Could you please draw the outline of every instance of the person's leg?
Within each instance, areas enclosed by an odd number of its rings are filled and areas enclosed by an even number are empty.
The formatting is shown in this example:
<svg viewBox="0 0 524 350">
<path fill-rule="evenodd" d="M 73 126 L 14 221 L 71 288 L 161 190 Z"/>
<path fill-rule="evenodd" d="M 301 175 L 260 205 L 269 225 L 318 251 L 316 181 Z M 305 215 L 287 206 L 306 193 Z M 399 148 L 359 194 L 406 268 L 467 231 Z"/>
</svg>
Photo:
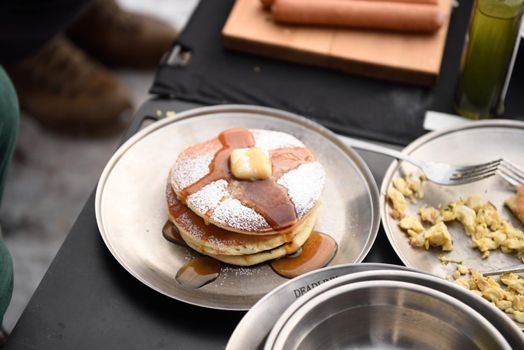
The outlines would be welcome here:
<svg viewBox="0 0 524 350">
<path fill-rule="evenodd" d="M 155 68 L 159 63 L 161 57 L 172 45 L 177 35 L 176 30 L 170 25 L 156 18 L 124 10 L 118 4 L 117 0 L 95 0 L 68 30 L 68 35 L 73 42 L 91 55 L 107 65 L 113 66 L 139 68 Z"/>
<path fill-rule="evenodd" d="M 19 109 L 17 97 L 13 86 L 6 73 L 0 65 L 0 204 L 1 202 L 8 167 L 14 150 L 19 123 Z"/>
<path fill-rule="evenodd" d="M 3 68 L 0 65 L 0 203 L 4 187 L 7 170 L 14 150 L 19 121 L 19 110 L 16 95 L 13 87 Z M 0 327 L 5 313 L 11 299 L 13 288 L 13 267 L 11 257 L 2 239 L 2 234 L 0 229 Z M 5 341 L 3 330 L 0 329 L 0 344 Z"/>
<path fill-rule="evenodd" d="M 123 125 L 121 117 L 126 111 L 130 111 L 132 106 L 131 98 L 128 88 L 123 84 L 106 68 L 99 64 L 81 51 L 64 36 L 60 34 L 35 54 L 25 59 L 16 65 L 7 67 L 8 72 L 15 86 L 23 110 L 39 121 L 43 125 L 59 131 L 78 133 L 103 133 L 120 130 Z"/>
<path fill-rule="evenodd" d="M 69 132 L 105 132 L 121 129 L 121 116 L 131 109 L 131 97 L 127 88 L 106 69 L 95 62 L 85 55 L 62 34 L 95 0 L 0 0 L 0 64 L 3 64 L 16 88 L 21 107 L 45 126 Z"/>
<path fill-rule="evenodd" d="M 85 8 L 93 0 L 2 0 L 0 3 L 0 64 L 4 65 L 16 63 L 28 56 L 35 53 L 54 37 L 59 33 L 64 31 L 72 24 Z"/>
<path fill-rule="evenodd" d="M 13 265 L 11 257 L 7 248 L 5 244 L 1 238 L 1 231 L 0 233 L 0 347 L 4 341 L 5 343 L 5 336 L 1 327 L 3 320 L 4 315 L 10 302 L 12 296 L 13 286 Z"/>
<path fill-rule="evenodd" d="M 0 64 L 4 63 L 16 88 L 22 109 L 46 126 L 62 131 L 106 133 L 117 130 L 124 125 L 121 117 L 131 110 L 132 104 L 131 95 L 127 88 L 104 67 L 82 52 L 77 45 L 81 46 L 98 59 L 121 66 L 144 67 L 154 68 L 177 35 L 169 25 L 147 17 L 123 11 L 114 0 L 0 0 Z M 73 42 L 63 34 L 68 29 Z"/>
</svg>

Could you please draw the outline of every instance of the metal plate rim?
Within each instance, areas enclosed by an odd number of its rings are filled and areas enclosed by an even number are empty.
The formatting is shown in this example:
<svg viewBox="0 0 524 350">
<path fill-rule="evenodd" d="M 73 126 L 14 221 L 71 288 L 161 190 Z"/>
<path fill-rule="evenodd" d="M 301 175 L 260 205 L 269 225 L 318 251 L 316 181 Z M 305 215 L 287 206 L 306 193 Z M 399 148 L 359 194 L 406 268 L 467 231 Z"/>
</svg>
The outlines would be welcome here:
<svg viewBox="0 0 524 350">
<path fill-rule="evenodd" d="M 132 146 L 151 133 L 169 124 L 205 115 L 217 113 L 256 113 L 284 119 L 310 129 L 320 134 L 340 148 L 349 156 L 360 173 L 367 186 L 372 207 L 372 221 L 367 241 L 354 263 L 360 263 L 370 251 L 377 236 L 380 225 L 380 219 L 379 190 L 370 170 L 358 153 L 346 145 L 331 131 L 317 123 L 306 118 L 289 112 L 267 107 L 230 104 L 232 105 L 223 105 L 200 107 L 179 113 L 172 117 L 167 117 L 152 124 L 139 131 L 123 143 L 115 152 L 106 165 L 97 184 L 95 198 L 95 216 L 100 234 L 106 246 L 113 256 L 124 269 L 139 281 L 154 290 L 170 298 L 193 305 L 211 309 L 235 311 L 248 311 L 252 305 L 248 307 L 238 307 L 210 305 L 179 298 L 163 291 L 140 276 L 128 266 L 125 261 L 111 244 L 103 223 L 101 203 L 106 182 L 110 175 L 112 170 L 119 160 Z"/>
<path fill-rule="evenodd" d="M 476 121 L 469 124 L 457 126 L 431 132 L 424 135 L 416 139 L 405 147 L 401 152 L 409 155 L 410 154 L 421 146 L 432 140 L 443 136 L 449 134 L 467 130 L 494 127 L 517 128 L 524 129 L 524 122 L 504 119 L 498 120 L 488 120 Z M 385 194 L 394 174 L 398 169 L 400 163 L 396 160 L 393 160 L 386 172 L 380 187 L 380 197 L 379 201 L 380 205 L 380 213 L 382 226 L 385 232 L 389 242 L 397 255 L 404 265 L 411 268 L 417 268 L 410 265 L 408 261 L 400 249 L 396 244 L 392 236 L 392 233 L 385 224 L 387 215 L 387 202 L 385 199 Z"/>
</svg>

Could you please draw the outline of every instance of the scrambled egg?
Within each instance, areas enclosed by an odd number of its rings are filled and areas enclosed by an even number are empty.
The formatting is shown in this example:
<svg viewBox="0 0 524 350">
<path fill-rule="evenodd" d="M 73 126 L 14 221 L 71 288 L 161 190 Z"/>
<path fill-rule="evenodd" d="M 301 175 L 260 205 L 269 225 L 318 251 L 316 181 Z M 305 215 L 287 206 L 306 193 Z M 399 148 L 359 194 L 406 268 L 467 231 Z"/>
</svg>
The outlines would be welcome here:
<svg viewBox="0 0 524 350">
<path fill-rule="evenodd" d="M 393 187 L 399 191 L 404 196 L 409 198 L 412 202 L 416 202 L 416 198 L 420 199 L 423 198 L 424 194 L 422 187 L 422 183 L 425 179 L 421 176 L 417 176 L 411 173 L 406 176 L 402 178 L 395 178 L 393 181 Z"/>
<path fill-rule="evenodd" d="M 524 232 L 515 227 L 507 220 L 503 219 L 497 209 L 492 203 L 483 201 L 480 196 L 472 196 L 449 203 L 446 207 L 439 209 L 428 206 L 419 207 L 418 216 L 407 215 L 406 210 L 406 195 L 414 196 L 418 193 L 414 191 L 405 178 L 400 178 L 393 181 L 394 185 L 388 192 L 388 197 L 393 207 L 392 216 L 399 221 L 399 227 L 408 235 L 410 243 L 414 247 L 429 249 L 429 247 L 440 247 L 444 251 L 451 251 L 453 247 L 452 240 L 445 224 L 446 222 L 457 221 L 461 223 L 465 232 L 471 239 L 472 247 L 482 253 L 482 258 L 488 258 L 492 250 L 500 249 L 503 253 L 513 253 L 524 262 Z M 426 232 L 423 223 L 432 224 Z"/>
<path fill-rule="evenodd" d="M 393 208 L 392 212 L 391 210 L 391 215 L 394 219 L 398 220 L 404 217 L 406 209 L 406 201 L 404 196 L 401 192 L 396 189 L 392 187 L 387 191 L 387 196 Z"/>
<path fill-rule="evenodd" d="M 475 222 L 476 214 L 474 210 L 464 205 L 458 204 L 460 205 L 453 205 L 453 212 L 456 220 L 460 222 L 463 226 L 466 233 L 470 236 L 475 232 Z"/>
<path fill-rule="evenodd" d="M 405 178 L 396 178 L 393 180 L 393 184 L 394 188 L 398 190 L 403 196 L 407 197 L 411 197 L 413 194 L 413 192 Z"/>
<path fill-rule="evenodd" d="M 440 211 L 436 208 L 427 206 L 422 206 L 424 207 L 419 208 L 419 215 L 422 221 L 425 222 L 429 223 L 434 225 L 435 224 L 441 221 L 443 221 L 443 216 L 442 216 Z"/>
<path fill-rule="evenodd" d="M 478 249 L 482 254 L 482 258 L 489 258 L 490 251 L 498 249 L 505 253 L 516 253 L 519 258 L 524 262 L 524 232 L 516 228 L 507 220 L 503 219 L 495 206 L 488 202 L 483 202 L 479 196 L 471 196 L 465 200 L 460 200 L 450 204 L 448 207 L 452 214 L 448 214 L 449 218 L 453 217 L 462 224 L 467 235 L 471 237 L 472 247 Z"/>
<path fill-rule="evenodd" d="M 407 215 L 400 220 L 398 224 L 400 228 L 406 231 L 409 237 L 413 237 L 418 235 L 419 234 L 424 231 L 424 228 L 418 218 L 418 217 L 410 215 Z"/>
<path fill-rule="evenodd" d="M 404 217 L 406 209 L 406 199 L 408 199 L 415 204 L 416 198 L 421 199 L 424 195 L 422 183 L 425 179 L 423 176 L 417 176 L 413 174 L 409 174 L 402 178 L 395 178 L 393 181 L 393 186 L 391 186 L 387 193 L 387 197 L 390 202 L 393 209 L 390 214 L 394 219 L 399 220 Z"/>
<path fill-rule="evenodd" d="M 399 221 L 398 226 L 408 234 L 410 246 L 422 248 L 428 250 L 430 246 L 432 247 L 440 247 L 444 251 L 451 251 L 453 248 L 452 240 L 447 228 L 443 222 L 439 222 L 431 227 L 426 231 L 424 231 L 424 227 L 417 216 L 407 215 Z"/>
<path fill-rule="evenodd" d="M 456 219 L 456 216 L 453 205 L 452 206 L 451 204 L 446 207 L 442 209 L 441 210 L 440 214 L 443 221 L 446 222 L 452 221 Z"/>
<path fill-rule="evenodd" d="M 492 277 L 486 277 L 473 269 L 469 269 L 470 277 L 461 277 L 468 273 L 468 269 L 459 264 L 456 271 L 452 274 L 456 283 L 461 286 L 490 301 L 503 311 L 512 315 L 515 320 L 520 323 L 524 323 L 524 279 L 520 278 L 517 274 L 511 273 L 507 273 L 500 276 L 500 281 L 508 288 L 503 288 L 503 286 Z"/>
<path fill-rule="evenodd" d="M 442 251 L 452 251 L 453 247 L 451 236 L 448 231 L 446 225 L 442 222 L 436 224 L 431 227 L 423 234 L 424 238 L 424 247 L 427 251 L 429 248 L 429 246 L 437 247 L 441 247 Z"/>
<path fill-rule="evenodd" d="M 418 176 L 412 173 L 410 173 L 405 179 L 410 188 L 413 192 L 415 197 L 421 200 L 424 196 L 423 188 L 422 187 L 422 183 L 427 179 L 423 176 Z"/>
</svg>

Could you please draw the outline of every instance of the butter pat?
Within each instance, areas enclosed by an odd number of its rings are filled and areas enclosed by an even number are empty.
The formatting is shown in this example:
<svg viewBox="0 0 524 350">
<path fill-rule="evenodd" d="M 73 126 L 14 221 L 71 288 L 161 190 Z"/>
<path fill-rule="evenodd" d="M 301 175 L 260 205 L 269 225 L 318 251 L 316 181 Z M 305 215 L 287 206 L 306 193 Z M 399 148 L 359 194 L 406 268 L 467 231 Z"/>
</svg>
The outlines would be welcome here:
<svg viewBox="0 0 524 350">
<path fill-rule="evenodd" d="M 264 180 L 270 178 L 272 174 L 272 168 L 271 161 L 268 151 L 253 146 L 252 148 L 241 148 L 233 150 L 230 156 L 230 166 L 233 176 L 238 179 L 245 180 Z"/>
</svg>

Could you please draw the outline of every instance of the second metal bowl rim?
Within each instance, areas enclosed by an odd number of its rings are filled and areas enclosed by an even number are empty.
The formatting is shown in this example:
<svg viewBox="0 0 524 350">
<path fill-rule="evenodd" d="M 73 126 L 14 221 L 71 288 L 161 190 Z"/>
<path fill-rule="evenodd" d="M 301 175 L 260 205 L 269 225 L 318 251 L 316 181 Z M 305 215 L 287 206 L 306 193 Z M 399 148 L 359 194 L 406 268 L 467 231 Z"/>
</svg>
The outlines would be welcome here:
<svg viewBox="0 0 524 350">
<path fill-rule="evenodd" d="M 315 308 L 336 296 L 353 291 L 364 289 L 370 289 L 397 288 L 427 294 L 431 298 L 440 300 L 451 305 L 456 308 L 461 310 L 478 321 L 501 346 L 506 349 L 511 349 L 511 347 L 499 331 L 484 317 L 478 312 L 464 303 L 445 293 L 424 286 L 409 282 L 388 280 L 368 280 L 341 285 L 318 294 L 311 298 L 286 321 L 279 333 L 273 345 L 266 343 L 265 350 L 281 349 L 285 349 L 285 343 L 290 333 L 303 317 L 309 313 Z"/>
</svg>

